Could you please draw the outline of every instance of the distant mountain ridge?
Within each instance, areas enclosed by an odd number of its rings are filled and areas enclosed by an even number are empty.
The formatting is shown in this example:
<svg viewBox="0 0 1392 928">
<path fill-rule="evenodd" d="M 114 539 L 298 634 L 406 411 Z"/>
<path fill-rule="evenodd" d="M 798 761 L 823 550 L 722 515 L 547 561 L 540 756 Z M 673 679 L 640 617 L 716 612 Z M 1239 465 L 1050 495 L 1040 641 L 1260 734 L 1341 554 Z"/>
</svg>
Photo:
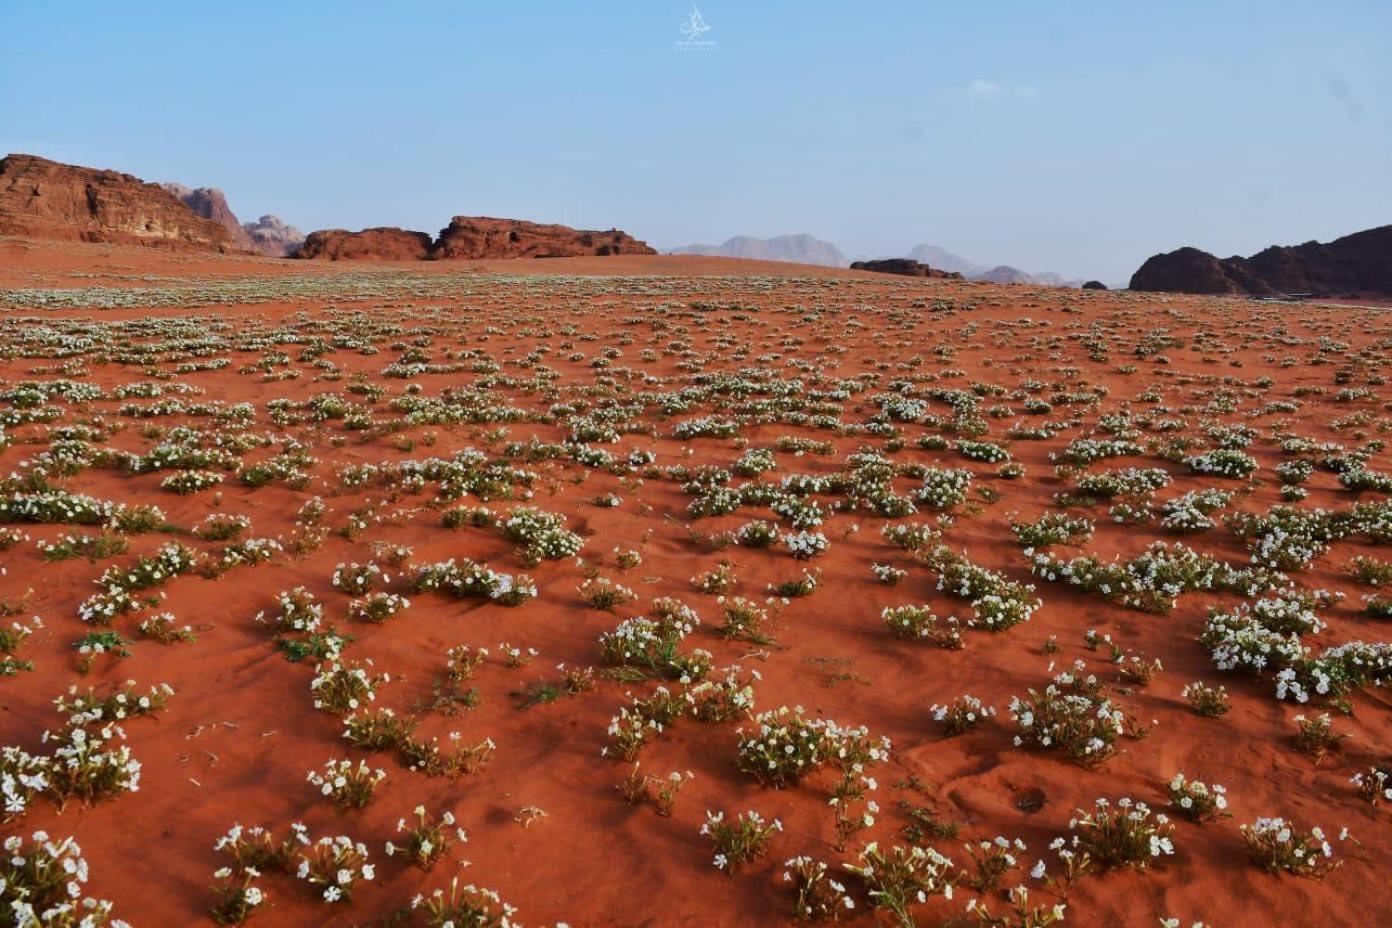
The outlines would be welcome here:
<svg viewBox="0 0 1392 928">
<path fill-rule="evenodd" d="M 962 274 L 966 279 L 1000 283 L 1034 284 L 1049 286 L 1079 286 L 1082 281 L 1068 279 L 1058 274 L 1050 272 L 1030 273 L 1009 265 L 990 266 L 978 264 L 934 244 L 919 244 L 908 253 L 907 257 L 929 265 L 933 268 Z"/>
<path fill-rule="evenodd" d="M 741 235 L 735 236 L 718 245 L 693 244 L 671 249 L 669 253 L 780 261 L 835 267 L 848 267 L 848 258 L 837 245 L 804 233 L 763 238 Z M 1079 286 L 1082 281 L 1066 279 L 1061 275 L 1049 272 L 1030 273 L 1008 265 L 989 265 L 979 264 L 933 244 L 919 244 L 902 257 L 927 266 L 934 270 L 960 274 L 966 279 L 1002 283 L 1033 284 L 1051 286 Z"/>
<path fill-rule="evenodd" d="M 671 249 L 669 254 L 704 255 L 749 259 L 779 261 L 835 267 L 847 267 L 847 258 L 836 245 L 805 233 L 774 236 L 764 239 L 741 235 L 730 238 L 719 245 L 693 244 Z"/>
</svg>

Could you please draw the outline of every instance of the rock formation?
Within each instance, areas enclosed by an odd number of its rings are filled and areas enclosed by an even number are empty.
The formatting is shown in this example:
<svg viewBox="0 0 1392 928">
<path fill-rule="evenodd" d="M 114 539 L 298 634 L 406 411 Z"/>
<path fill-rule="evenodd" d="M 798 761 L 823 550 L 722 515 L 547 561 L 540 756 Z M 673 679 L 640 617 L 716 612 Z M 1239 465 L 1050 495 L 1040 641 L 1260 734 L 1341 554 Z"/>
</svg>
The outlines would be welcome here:
<svg viewBox="0 0 1392 928">
<path fill-rule="evenodd" d="M 1149 258 L 1131 278 L 1130 289 L 1150 291 L 1265 296 L 1300 294 L 1329 297 L 1392 297 L 1392 224 L 1348 235 L 1325 244 L 1311 241 L 1297 246 L 1272 246 L 1252 256 L 1221 259 L 1195 248 L 1187 247 Z"/>
<path fill-rule="evenodd" d="M 619 230 L 599 231 L 577 230 L 566 226 L 496 218 L 455 216 L 434 242 L 426 233 L 390 228 L 367 229 L 360 232 L 327 230 L 311 233 L 294 256 L 307 259 L 409 260 L 428 259 L 534 258 L 631 254 L 645 255 L 656 254 L 655 250 Z"/>
<path fill-rule="evenodd" d="M 218 222 L 198 216 L 165 188 L 126 174 L 58 163 L 31 155 L 11 154 L 0 160 L 0 234 L 28 237 L 128 244 L 154 244 L 217 250 L 236 250 L 237 244 L 230 230 Z"/>
<path fill-rule="evenodd" d="M 432 243 L 428 233 L 405 230 L 394 227 L 377 227 L 354 232 L 339 229 L 314 231 L 306 237 L 294 256 L 303 259 L 400 261 L 425 259 L 429 257 Z"/>
<path fill-rule="evenodd" d="M 277 216 L 268 214 L 262 216 L 255 222 L 242 223 L 242 228 L 249 236 L 254 247 L 263 254 L 275 257 L 286 257 L 294 255 L 305 240 L 304 234 L 296 227 L 287 225 Z"/>
<path fill-rule="evenodd" d="M 492 258 L 595 256 L 626 254 L 648 255 L 656 254 L 655 250 L 619 230 L 599 231 L 576 230 L 563 225 L 534 223 L 525 221 L 482 217 L 455 216 L 447 227 L 441 231 L 432 249 L 431 257 L 438 260 Z"/>
<path fill-rule="evenodd" d="M 222 191 L 216 188 L 203 187 L 197 188 L 190 188 L 182 184 L 166 182 L 159 185 L 182 202 L 198 216 L 214 221 L 227 229 L 234 245 L 241 250 L 253 250 L 254 246 L 253 241 L 230 208 Z"/>
<path fill-rule="evenodd" d="M 1081 289 L 1086 290 L 1090 290 L 1105 291 L 1109 289 L 1107 285 L 1097 280 L 1088 280 L 1081 285 Z"/>
<path fill-rule="evenodd" d="M 792 234 L 763 239 L 746 236 L 735 236 L 718 245 L 694 244 L 672 249 L 671 254 L 703 255 L 790 262 L 836 267 L 846 267 L 846 257 L 836 245 L 807 234 Z"/>
<path fill-rule="evenodd" d="M 904 258 L 890 258 L 888 259 L 854 262 L 849 266 L 853 269 L 918 277 L 962 280 L 962 273 L 938 270 L 915 260 Z"/>
</svg>

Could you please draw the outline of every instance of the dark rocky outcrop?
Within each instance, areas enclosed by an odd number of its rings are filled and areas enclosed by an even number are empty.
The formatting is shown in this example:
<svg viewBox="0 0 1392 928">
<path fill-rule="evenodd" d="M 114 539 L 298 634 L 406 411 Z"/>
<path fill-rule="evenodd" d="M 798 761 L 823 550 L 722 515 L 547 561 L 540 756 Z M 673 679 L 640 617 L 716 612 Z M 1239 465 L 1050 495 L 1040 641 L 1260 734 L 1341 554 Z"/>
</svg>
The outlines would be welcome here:
<svg viewBox="0 0 1392 928">
<path fill-rule="evenodd" d="M 915 260 L 904 258 L 890 258 L 886 259 L 854 262 L 850 265 L 851 269 L 926 278 L 954 279 L 959 280 L 963 279 L 963 274 L 956 272 L 941 271 Z"/>
<path fill-rule="evenodd" d="M 220 222 L 198 215 L 164 187 L 127 174 L 59 163 L 31 155 L 11 154 L 0 160 L 0 234 L 25 237 L 125 244 L 159 245 L 211 250 L 239 250 L 232 232 Z"/>
<path fill-rule="evenodd" d="M 1295 246 L 1273 246 L 1246 258 L 1238 256 L 1222 259 L 1190 246 L 1149 258 L 1131 278 L 1130 289 L 1148 291 L 1265 296 L 1304 294 L 1326 297 L 1392 297 L 1392 224 L 1345 236 L 1328 243 L 1309 242 Z"/>
<path fill-rule="evenodd" d="M 1097 280 L 1088 280 L 1081 285 L 1081 289 L 1090 290 L 1105 291 L 1109 289 L 1107 285 Z"/>
</svg>

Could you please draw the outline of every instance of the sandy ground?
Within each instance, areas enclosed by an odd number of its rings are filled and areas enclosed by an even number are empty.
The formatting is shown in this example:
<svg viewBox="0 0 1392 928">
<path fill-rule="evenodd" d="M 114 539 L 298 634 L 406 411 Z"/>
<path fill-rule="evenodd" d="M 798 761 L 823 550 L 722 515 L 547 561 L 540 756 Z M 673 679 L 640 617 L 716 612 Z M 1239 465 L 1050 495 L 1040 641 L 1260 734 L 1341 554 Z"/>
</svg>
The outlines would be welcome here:
<svg viewBox="0 0 1392 928">
<path fill-rule="evenodd" d="M 1186 592 L 1168 615 L 1145 614 L 1034 576 L 1008 522 L 1038 518 L 1074 480 L 1056 475 L 1049 457 L 1114 413 L 1150 417 L 1139 442 L 1189 435 L 1203 451 L 1209 424 L 1250 425 L 1259 469 L 1250 481 L 1197 476 L 1154 454 L 1101 461 L 1088 468 L 1163 467 L 1174 477 L 1157 501 L 1208 486 L 1237 491 L 1226 511 L 1263 512 L 1280 503 L 1278 432 L 1358 448 L 1389 430 L 1385 377 L 1392 317 L 1377 310 L 903 279 L 782 264 L 674 257 L 357 266 L 0 241 L 0 375 L 4 385 L 68 379 L 103 389 L 87 404 L 50 399 L 60 418 L 9 426 L 4 470 L 23 475 L 66 423 L 120 425 L 104 446 L 145 454 L 176 426 L 271 437 L 275 446 L 248 449 L 243 464 L 265 461 L 291 437 L 313 458 L 306 486 L 247 486 L 230 472 L 221 488 L 181 497 L 159 486 L 167 475 L 88 465 L 50 484 L 105 500 L 158 505 L 177 532 L 133 535 L 123 555 L 46 562 L 36 544 L 93 527 L 12 523 L 29 538 L 1 553 L 0 598 L 45 625 L 16 652 L 35 668 L 0 680 L 0 743 L 42 752 L 41 733 L 63 723 L 51 700 L 71 687 L 170 684 L 167 711 L 123 726 L 143 772 L 139 792 L 61 808 L 44 796 L 2 830 L 77 836 L 92 869 L 89 890 L 135 926 L 208 924 L 214 870 L 231 862 L 213 844 L 234 823 L 348 836 L 368 844 L 377 877 L 334 906 L 291 874 L 265 874 L 256 925 L 424 924 L 401 911 L 454 876 L 498 891 L 525 925 L 711 926 L 791 923 L 794 897 L 782 861 L 804 853 L 839 868 L 870 841 L 907 847 L 911 805 L 958 829 L 955 838 L 922 839 L 965 866 L 964 842 L 1007 836 L 1028 846 L 996 890 L 958 889 L 911 908 L 918 925 L 971 924 L 969 898 L 1005 911 L 1001 889 L 1027 883 L 1034 904 L 1064 903 L 1064 887 L 1028 876 L 1037 859 L 1060 872 L 1049 846 L 1094 799 L 1129 797 L 1163 810 L 1174 773 L 1226 786 L 1232 818 L 1175 825 L 1174 852 L 1141 871 L 1096 869 L 1066 891 L 1066 925 L 1154 926 L 1167 916 L 1215 927 L 1392 924 L 1392 896 L 1380 881 L 1392 860 L 1387 812 L 1360 799 L 1349 777 L 1388 761 L 1389 699 L 1377 688 L 1354 694 L 1352 715 L 1333 714 L 1344 749 L 1318 763 L 1293 746 L 1299 706 L 1274 699 L 1272 678 L 1219 671 L 1197 639 L 1210 606 L 1233 607 L 1241 596 Z M 843 473 L 851 453 L 874 448 L 897 463 L 970 469 L 975 482 L 943 540 L 979 566 L 1034 585 L 1043 604 L 1028 622 L 998 634 L 971 628 L 960 651 L 890 636 L 881 609 L 915 602 L 966 620 L 973 610 L 880 533 L 887 521 L 934 522 L 937 512 L 891 521 L 865 510 L 836 512 L 822 527 L 830 550 L 803 564 L 782 549 L 715 548 L 708 537 L 755 519 L 779 520 L 766 506 L 695 520 L 672 466 L 730 468 L 745 448 L 770 448 L 789 436 L 830 443 L 829 453 L 775 452 L 778 467 L 755 481 Z M 684 646 L 710 650 L 716 667 L 757 671 L 756 712 L 790 705 L 891 739 L 891 760 L 875 767 L 875 823 L 838 842 L 826 771 L 779 790 L 738 769 L 739 722 L 676 721 L 641 750 L 643 772 L 691 772 L 669 818 L 625 802 L 617 787 L 632 765 L 601 756 L 612 716 L 659 684 L 606 675 L 597 638 L 662 595 L 682 599 L 703 621 Z M 255 618 L 296 585 L 308 588 L 350 643 L 344 655 L 390 675 L 374 703 L 418 720 L 420 733 L 497 743 L 483 769 L 451 779 L 410 771 L 393 753 L 366 753 L 344 742 L 341 719 L 312 705 L 313 662 L 289 662 Z M 213 512 L 250 517 L 249 537 L 293 540 L 299 507 L 316 495 L 328 505 L 322 546 L 216 575 L 185 574 L 157 587 L 158 605 L 114 620 L 131 656 L 103 655 L 82 675 L 72 643 L 92 629 L 76 613 L 102 571 L 177 539 L 215 559 L 225 546 L 186 532 Z M 563 442 L 570 430 L 557 406 L 611 415 L 622 435 L 591 444 L 617 455 L 650 450 L 657 470 L 619 475 L 567 459 L 511 462 L 535 473 L 533 498 L 436 502 L 440 484 L 343 486 L 343 467 L 443 458 L 470 447 L 501 460 L 507 441 Z M 1081 659 L 1148 732 L 1094 769 L 1015 744 L 1008 703 Z M 981 390 L 989 432 L 1026 470 L 1018 480 L 952 450 L 924 450 L 916 442 L 943 430 L 927 420 L 895 422 L 892 435 L 781 420 L 774 394 L 750 386 L 797 380 L 788 396 L 815 400 L 817 414 L 864 427 L 896 381 L 942 420 L 953 410 L 929 390 Z M 1352 834 L 1333 849 L 1342 866 L 1323 880 L 1267 874 L 1249 859 L 1238 827 L 1267 815 Z M 585 543 L 579 556 L 529 566 L 496 527 L 443 528 L 440 507 L 483 504 L 499 515 L 525 503 L 560 514 Z M 1357 554 L 1392 560 L 1392 550 L 1349 538 L 1291 577 L 1297 587 L 1346 593 L 1311 646 L 1388 638 L 1345 566 Z M 765 642 L 723 638 L 720 603 L 690 582 L 725 559 L 734 566 L 737 594 L 763 602 L 768 585 L 820 569 L 817 591 L 777 609 Z M 536 578 L 540 596 L 519 608 L 410 590 L 411 565 L 465 557 Z M 1245 543 L 1223 527 L 1179 537 L 1158 524 L 1116 525 L 1103 503 L 1067 511 L 1098 522 L 1094 536 L 1056 554 L 1134 555 L 1159 538 L 1245 565 Z M 751 809 L 783 823 L 764 857 L 731 876 L 713 867 L 705 811 Z M 469 835 L 426 873 L 382 851 L 416 805 L 452 813 Z M 412 605 L 381 626 L 348 618 L 349 596 L 331 585 L 336 564 L 377 560 Z M 338 757 L 363 758 L 388 774 L 365 809 L 344 811 L 319 796 L 305 774 Z M 409 386 L 425 396 L 516 407 L 514 421 L 411 426 L 389 407 Z M 136 382 L 196 387 L 184 402 L 252 403 L 256 419 L 239 427 L 189 413 L 134 418 L 152 400 L 113 392 Z M 478 705 L 449 714 L 432 703 L 448 649 L 464 643 L 493 651 L 471 680 Z M 324 393 L 347 398 L 372 421 L 350 430 L 344 420 L 271 422 L 273 400 L 297 406 Z M 1147 687 L 1122 682 L 1103 651 L 1083 645 L 1091 629 L 1164 666 Z M 969 693 L 1000 712 L 970 733 L 948 738 L 928 708 Z M 594 690 L 525 708 L 527 688 L 560 679 L 560 664 L 597 670 Z M 1342 490 L 1335 474 L 1317 469 L 1302 507 L 1336 509 L 1388 497 Z M 1180 693 L 1193 680 L 1227 686 L 1233 708 L 1218 720 L 1191 712 Z M 576 589 L 596 571 L 638 594 L 612 612 L 587 607 Z M 140 637 L 139 621 L 166 610 L 197 631 L 196 642 L 164 645 Z M 849 874 L 850 924 L 895 924 Z M 678 438 L 674 428 L 704 415 L 738 419 L 737 436 Z M 382 372 L 412 349 L 451 370 L 388 378 Z M 1061 429 L 1047 440 L 1007 440 L 1009 427 L 1050 422 Z M 1032 381 L 1053 411 L 1028 415 L 1015 391 Z M 504 666 L 500 641 L 539 653 L 525 668 Z M 687 390 L 689 407 L 664 413 L 655 397 Z M 895 587 L 875 582 L 875 563 L 908 571 Z M 387 566 L 381 545 L 410 547 L 403 567 Z M 36 291 L 67 291 L 65 302 L 36 306 Z M 642 564 L 621 569 L 615 550 L 639 550 Z M 343 536 L 351 513 L 364 514 L 362 532 Z M 909 496 L 921 481 L 900 475 L 895 489 Z M 1153 422 L 1183 419 L 1179 433 L 1160 433 Z M 1366 466 L 1392 471 L 1380 447 Z M 349 386 L 380 386 L 374 402 Z M 828 508 L 845 494 L 815 494 Z"/>
</svg>

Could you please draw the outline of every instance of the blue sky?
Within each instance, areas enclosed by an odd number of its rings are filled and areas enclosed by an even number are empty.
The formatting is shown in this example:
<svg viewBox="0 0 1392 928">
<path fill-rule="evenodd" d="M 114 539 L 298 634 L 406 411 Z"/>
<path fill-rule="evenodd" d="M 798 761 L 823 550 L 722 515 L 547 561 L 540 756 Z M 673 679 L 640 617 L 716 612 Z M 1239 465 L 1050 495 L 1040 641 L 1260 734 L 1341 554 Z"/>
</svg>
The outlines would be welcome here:
<svg viewBox="0 0 1392 928">
<path fill-rule="evenodd" d="M 1392 2 L 972 2 L 701 2 L 707 47 L 682 47 L 690 0 L 406 3 L 46 3 L 15 0 L 0 31 L 0 148 L 224 190 L 243 219 L 271 211 L 304 229 L 395 225 L 435 232 L 454 214 L 485 214 L 627 230 L 662 248 L 742 234 L 814 233 L 859 256 L 902 254 L 917 243 L 936 243 L 973 260 L 1122 283 L 1147 255 L 1189 243 L 1224 256 L 1280 243 L 1329 238 L 1392 220 Z"/>
</svg>

